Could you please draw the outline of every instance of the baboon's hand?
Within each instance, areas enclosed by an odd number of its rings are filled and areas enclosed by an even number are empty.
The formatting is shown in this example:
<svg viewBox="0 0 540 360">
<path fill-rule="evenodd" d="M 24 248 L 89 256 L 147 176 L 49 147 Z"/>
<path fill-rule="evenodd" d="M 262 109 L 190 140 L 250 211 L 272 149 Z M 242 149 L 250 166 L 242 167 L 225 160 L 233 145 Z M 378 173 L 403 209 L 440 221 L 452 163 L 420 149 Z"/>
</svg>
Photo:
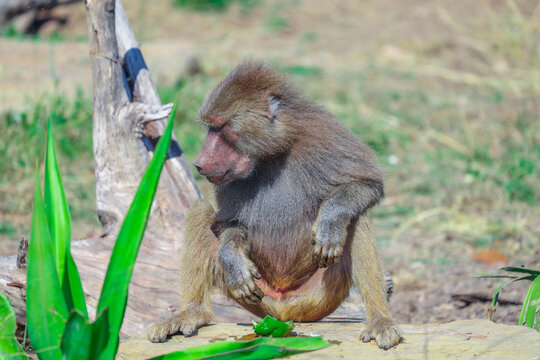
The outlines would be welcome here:
<svg viewBox="0 0 540 360">
<path fill-rule="evenodd" d="M 222 265 L 224 274 L 224 279 L 228 290 L 233 298 L 240 302 L 246 302 L 252 304 L 258 304 L 265 295 L 255 283 L 253 279 L 254 278 L 260 279 L 261 277 L 254 263 L 248 259 L 246 255 L 241 252 L 237 252 L 233 253 L 227 249 L 222 247 L 219 252 L 218 256 Z"/>
<path fill-rule="evenodd" d="M 319 267 L 323 268 L 339 262 L 341 258 L 345 241 L 346 230 L 340 223 L 321 220 L 317 226 L 313 238 L 314 251 L 313 256 L 313 263 L 318 265 Z"/>
<path fill-rule="evenodd" d="M 373 325 L 365 327 L 361 332 L 360 337 L 363 342 L 370 342 L 373 338 L 381 349 L 387 350 L 397 345 L 402 339 L 399 329 L 390 321 L 386 321 L 382 320 Z"/>
<path fill-rule="evenodd" d="M 167 336 L 180 332 L 186 336 L 190 336 L 194 334 L 195 330 L 211 321 L 212 313 L 208 311 L 204 311 L 182 310 L 177 314 L 166 320 L 151 326 L 147 332 L 147 338 L 152 342 L 161 342 L 166 340 Z"/>
</svg>

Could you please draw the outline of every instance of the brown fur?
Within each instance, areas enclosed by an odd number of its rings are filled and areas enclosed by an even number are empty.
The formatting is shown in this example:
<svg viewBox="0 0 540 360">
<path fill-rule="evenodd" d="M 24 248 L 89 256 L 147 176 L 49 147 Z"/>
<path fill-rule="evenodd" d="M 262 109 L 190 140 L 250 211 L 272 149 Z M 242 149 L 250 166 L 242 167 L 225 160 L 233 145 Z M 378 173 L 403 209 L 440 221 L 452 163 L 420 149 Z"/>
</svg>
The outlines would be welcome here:
<svg viewBox="0 0 540 360">
<path fill-rule="evenodd" d="M 180 330 L 189 336 L 200 324 L 208 322 L 210 292 L 212 284 L 221 288 L 248 310 L 259 316 L 268 314 L 282 320 L 311 321 L 319 319 L 333 312 L 348 295 L 351 285 L 360 291 L 366 303 L 367 325 L 361 336 L 364 341 L 375 339 L 381 348 L 390 348 L 400 341 L 399 331 L 394 327 L 388 308 L 386 287 L 367 211 L 384 197 L 382 174 L 371 151 L 335 120 L 327 111 L 303 98 L 281 75 L 262 63 L 244 63 L 239 66 L 209 94 L 200 111 L 200 120 L 210 127 L 211 142 L 204 146 L 196 162 L 198 170 L 216 185 L 217 215 L 206 203 L 198 202 L 190 213 L 182 255 L 181 275 L 183 307 L 174 320 L 155 325 L 148 334 L 154 342 Z M 236 171 L 240 160 L 243 171 Z M 219 162 L 219 156 L 226 160 Z"/>
</svg>

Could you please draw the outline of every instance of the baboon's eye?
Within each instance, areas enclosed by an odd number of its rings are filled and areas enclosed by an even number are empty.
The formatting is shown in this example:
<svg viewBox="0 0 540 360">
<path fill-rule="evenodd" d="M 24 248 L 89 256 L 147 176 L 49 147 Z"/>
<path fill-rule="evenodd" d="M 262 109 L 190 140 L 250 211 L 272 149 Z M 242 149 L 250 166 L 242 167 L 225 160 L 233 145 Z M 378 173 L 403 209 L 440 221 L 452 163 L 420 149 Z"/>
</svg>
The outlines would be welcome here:
<svg viewBox="0 0 540 360">
<path fill-rule="evenodd" d="M 223 125 L 212 124 L 208 124 L 208 127 L 209 131 L 216 132 L 217 132 L 221 131 L 224 125 L 222 124 Z"/>
</svg>

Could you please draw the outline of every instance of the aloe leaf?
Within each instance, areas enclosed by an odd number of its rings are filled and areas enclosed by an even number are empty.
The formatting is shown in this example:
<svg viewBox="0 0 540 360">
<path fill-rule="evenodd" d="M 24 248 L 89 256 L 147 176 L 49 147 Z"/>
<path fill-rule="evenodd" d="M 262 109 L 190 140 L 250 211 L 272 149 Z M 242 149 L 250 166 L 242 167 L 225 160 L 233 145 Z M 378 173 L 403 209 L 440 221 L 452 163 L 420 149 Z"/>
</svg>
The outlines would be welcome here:
<svg viewBox="0 0 540 360">
<path fill-rule="evenodd" d="M 98 314 L 96 319 L 92 326 L 91 349 L 91 359 L 99 359 L 101 355 L 105 349 L 108 343 L 110 337 L 109 322 L 109 312 L 107 308 Z"/>
<path fill-rule="evenodd" d="M 61 359 L 60 341 L 65 328 L 65 323 L 68 317 L 68 312 L 58 277 L 54 260 L 53 249 L 50 237 L 45 211 L 43 206 L 39 181 L 39 174 L 36 167 L 36 178 L 34 194 L 34 203 L 27 263 L 27 322 L 30 338 L 35 349 L 41 359 Z"/>
<path fill-rule="evenodd" d="M 279 337 L 287 336 L 293 329 L 294 325 L 292 321 L 282 322 L 268 315 L 266 315 L 264 319 L 261 320 L 256 324 L 253 327 L 255 333 L 266 336 Z"/>
<path fill-rule="evenodd" d="M 77 309 L 88 320 L 86 304 L 79 273 L 70 252 L 71 230 L 69 210 L 56 158 L 52 130 L 51 120 L 50 118 L 48 124 L 45 169 L 44 200 L 48 224 L 53 246 L 55 262 L 61 286 L 64 294 L 65 300 L 69 310 Z"/>
<path fill-rule="evenodd" d="M 72 311 L 67 322 L 64 334 L 62 340 L 61 346 L 65 360 L 73 360 L 77 359 L 84 360 L 89 359 L 91 340 L 91 324 L 89 324 L 84 315 L 76 311 Z"/>
<path fill-rule="evenodd" d="M 331 345 L 319 337 L 299 337 L 277 338 L 266 338 L 266 337 L 247 342 L 219 342 L 192 348 L 152 358 L 151 360 L 184 360 L 207 359 L 218 359 L 222 360 L 229 359 L 256 359 L 260 360 L 269 359 L 286 356 L 294 354 L 322 349 Z"/>
<path fill-rule="evenodd" d="M 537 310 L 540 303 L 540 276 L 538 276 L 532 283 L 529 288 L 523 304 L 522 310 L 519 321 L 519 325 L 525 325 L 532 328 L 536 328 L 535 320 L 539 322 Z"/>
<path fill-rule="evenodd" d="M 28 359 L 15 337 L 16 323 L 15 313 L 6 295 L 5 295 L 3 291 L 0 294 L 0 359 L 13 359 L 17 360 Z"/>
<path fill-rule="evenodd" d="M 69 248 L 66 250 L 66 258 L 64 276 L 64 281 L 62 287 L 68 310 L 74 310 L 78 311 L 88 320 L 88 316 L 86 302 L 79 273 L 76 265 Z"/>
<path fill-rule="evenodd" d="M 510 272 L 514 272 L 525 273 L 530 274 L 536 276 L 540 276 L 540 271 L 536 270 L 529 269 L 525 268 L 517 267 L 502 267 L 501 270 L 509 271 Z"/>
<path fill-rule="evenodd" d="M 95 323 L 89 323 L 84 314 L 82 314 L 75 310 L 71 312 L 65 330 L 61 345 L 65 360 L 91 360 L 98 359 L 100 355 L 107 343 L 109 334 L 108 323 L 108 309 L 98 315 Z"/>
<path fill-rule="evenodd" d="M 70 218 L 65 195 L 56 159 L 52 130 L 51 119 L 49 118 L 48 125 L 46 151 L 45 170 L 44 193 L 44 204 L 54 251 L 54 258 L 60 283 L 63 284 L 66 254 L 66 249 L 69 245 L 70 239 Z"/>
<path fill-rule="evenodd" d="M 99 312 L 106 308 L 109 308 L 110 339 L 101 359 L 113 359 L 118 346 L 118 337 L 126 307 L 129 284 L 140 245 L 142 241 L 148 218 L 162 168 L 166 158 L 170 144 L 174 116 L 177 108 L 173 107 L 168 124 L 156 148 L 153 156 L 147 168 L 120 230 L 113 250 L 100 297 L 97 310 Z"/>
</svg>

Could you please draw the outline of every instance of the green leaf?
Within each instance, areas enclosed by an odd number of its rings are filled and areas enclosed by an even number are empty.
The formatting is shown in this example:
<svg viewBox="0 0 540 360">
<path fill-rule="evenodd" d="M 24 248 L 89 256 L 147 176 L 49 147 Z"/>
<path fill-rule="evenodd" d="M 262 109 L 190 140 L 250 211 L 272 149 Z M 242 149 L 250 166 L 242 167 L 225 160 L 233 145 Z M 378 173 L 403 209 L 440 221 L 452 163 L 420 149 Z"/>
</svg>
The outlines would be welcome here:
<svg viewBox="0 0 540 360">
<path fill-rule="evenodd" d="M 172 131 L 173 120 L 176 110 L 176 106 L 174 106 L 170 116 L 168 124 L 156 148 L 153 156 L 143 177 L 121 228 L 113 250 L 99 301 L 97 311 L 99 312 L 109 307 L 110 339 L 106 349 L 103 353 L 101 359 L 113 359 L 118 346 L 118 337 L 126 307 L 129 284 L 135 263 L 136 258 L 144 233 L 154 196 L 158 183 L 161 171 L 169 149 Z"/>
<path fill-rule="evenodd" d="M 272 338 L 265 337 L 247 342 L 219 342 L 192 348 L 152 358 L 151 360 L 184 360 L 207 359 L 218 359 L 222 360 L 229 359 L 256 359 L 260 360 L 269 359 L 322 349 L 332 345 L 318 337 L 302 337 Z"/>
<path fill-rule="evenodd" d="M 65 360 L 77 359 L 84 360 L 89 359 L 91 339 L 91 326 L 87 321 L 83 314 L 76 311 L 72 311 L 67 322 L 61 345 Z"/>
<path fill-rule="evenodd" d="M 517 267 L 502 267 L 501 270 L 509 271 L 510 272 L 514 272 L 525 273 L 530 274 L 536 276 L 540 276 L 540 271 L 525 268 Z"/>
<path fill-rule="evenodd" d="M 64 276 L 64 280 L 62 287 L 68 310 L 75 310 L 79 312 L 88 320 L 88 316 L 86 302 L 79 273 L 69 248 L 66 250 L 66 258 Z"/>
<path fill-rule="evenodd" d="M 266 317 L 253 326 L 254 332 L 258 334 L 266 336 L 279 337 L 287 336 L 293 329 L 294 325 L 292 321 L 282 322 L 266 314 Z"/>
<path fill-rule="evenodd" d="M 18 360 L 27 359 L 19 343 L 15 338 L 16 322 L 15 314 L 7 297 L 2 290 L 0 293 L 0 359 L 13 359 Z"/>
<path fill-rule="evenodd" d="M 34 194 L 34 202 L 30 238 L 28 250 L 27 269 L 27 299 L 26 303 L 28 331 L 34 348 L 41 359 L 61 359 L 60 341 L 65 328 L 65 322 L 68 317 L 68 312 L 58 277 L 54 260 L 53 249 L 47 224 L 46 216 L 42 201 L 41 192 L 39 184 L 39 174 L 36 166 L 36 178 Z"/>
<path fill-rule="evenodd" d="M 70 219 L 66 199 L 59 172 L 56 160 L 51 123 L 51 119 L 49 118 L 48 125 L 46 151 L 44 193 L 44 204 L 54 251 L 54 258 L 61 285 L 63 283 L 65 266 L 66 250 L 69 246 L 70 240 Z"/>
<path fill-rule="evenodd" d="M 77 309 L 88 320 L 86 304 L 79 273 L 70 252 L 71 230 L 69 210 L 56 158 L 52 131 L 51 118 L 48 122 L 45 169 L 44 200 L 48 224 L 53 246 L 55 262 L 60 282 L 64 295 L 65 300 L 69 310 Z"/>
<path fill-rule="evenodd" d="M 525 325 L 529 327 L 537 329 L 540 321 L 538 310 L 540 302 L 540 276 L 537 276 L 530 286 L 524 301 L 520 318 L 519 323 L 521 325 Z"/>
<path fill-rule="evenodd" d="M 530 275 L 526 275 L 518 278 L 514 278 L 511 280 L 504 283 L 499 286 L 498 287 L 495 292 L 492 301 L 492 306 L 495 307 L 497 306 L 499 294 L 503 287 L 510 284 L 511 283 L 524 280 L 533 280 L 535 276 Z"/>
<path fill-rule="evenodd" d="M 91 357 L 91 359 L 99 359 L 101 355 L 106 348 L 109 341 L 110 336 L 109 321 L 109 310 L 106 308 L 98 315 L 95 321 L 92 325 Z"/>
<path fill-rule="evenodd" d="M 98 359 L 106 345 L 109 337 L 108 308 L 104 312 L 100 313 L 94 323 L 89 323 L 85 316 L 75 310 L 71 312 L 66 327 L 62 341 L 62 349 L 65 360 L 91 360 Z"/>
</svg>

